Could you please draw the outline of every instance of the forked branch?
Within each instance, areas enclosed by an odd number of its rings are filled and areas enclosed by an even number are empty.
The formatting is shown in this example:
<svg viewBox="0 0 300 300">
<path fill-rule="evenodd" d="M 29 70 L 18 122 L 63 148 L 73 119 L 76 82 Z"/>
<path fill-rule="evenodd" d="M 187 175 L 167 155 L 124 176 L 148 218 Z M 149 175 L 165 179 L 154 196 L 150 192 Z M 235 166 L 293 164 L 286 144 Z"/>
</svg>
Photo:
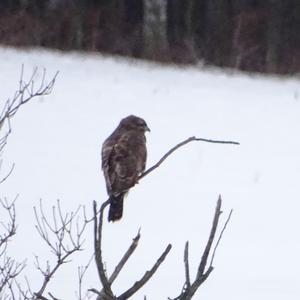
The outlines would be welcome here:
<svg viewBox="0 0 300 300">
<path fill-rule="evenodd" d="M 46 70 L 44 69 L 42 74 L 42 78 L 38 84 L 36 84 L 36 77 L 38 72 L 38 68 L 35 68 L 30 78 L 26 82 L 24 79 L 24 66 L 22 66 L 21 73 L 19 81 L 19 86 L 14 95 L 11 99 L 6 100 L 2 109 L 2 112 L 0 112 L 0 131 L 2 131 L 5 123 L 7 124 L 7 128 L 4 133 L 2 132 L 0 139 L 0 152 L 6 144 L 8 136 L 11 132 L 11 125 L 10 121 L 12 117 L 16 114 L 20 107 L 27 103 L 34 98 L 41 96 L 48 95 L 52 92 L 56 79 L 58 72 L 51 78 L 49 82 L 46 81 Z"/>
<path fill-rule="evenodd" d="M 0 299 L 4 298 L 7 292 L 10 288 L 12 284 L 16 277 L 18 277 L 25 267 L 25 262 L 20 263 L 18 262 L 7 254 L 8 252 L 9 243 L 12 238 L 16 233 L 17 228 L 16 223 L 15 200 L 12 203 L 6 200 L 0 200 L 0 209 L 2 217 L 0 221 L 0 226 L 1 230 L 0 235 Z M 5 216 L 4 211 L 8 218 L 3 217 Z"/>
<path fill-rule="evenodd" d="M 5 225 L 3 222 L 2 224 L 3 220 L 0 221 L 0 223 L 4 229 L 4 230 L 5 231 L 0 233 L 0 257 L 4 254 L 7 244 L 9 240 L 16 232 L 16 217 L 15 206 L 15 202 L 14 200 L 11 204 L 6 200 L 7 199 L 3 200 L 0 199 L 0 208 L 7 213 L 8 219 L 8 220 Z"/>
<path fill-rule="evenodd" d="M 98 271 L 99 278 L 101 283 L 103 287 L 101 291 L 97 291 L 96 289 L 90 289 L 90 291 L 95 293 L 98 295 L 97 300 L 125 300 L 129 298 L 139 290 L 143 286 L 147 283 L 165 259 L 171 249 L 171 245 L 169 244 L 150 270 L 145 273 L 142 278 L 134 283 L 133 286 L 128 289 L 119 296 L 115 296 L 111 288 L 112 284 L 119 274 L 122 269 L 137 247 L 140 237 L 140 230 L 125 253 L 115 268 L 112 274 L 108 277 L 105 270 L 102 255 L 102 240 L 103 220 L 103 216 L 104 210 L 107 206 L 109 204 L 109 200 L 108 200 L 102 204 L 99 211 L 99 225 L 97 218 L 97 208 L 95 200 L 93 205 L 94 211 L 94 238 L 95 258 Z"/>
<path fill-rule="evenodd" d="M 37 224 L 36 229 L 41 238 L 48 246 L 55 258 L 55 262 L 52 267 L 47 260 L 46 266 L 42 267 L 37 256 L 36 257 L 36 267 L 43 276 L 43 281 L 39 290 L 33 294 L 32 299 L 47 299 L 44 294 L 50 281 L 61 266 L 69 261 L 69 258 L 76 252 L 82 250 L 83 240 L 83 234 L 88 223 L 88 222 L 85 218 L 82 224 L 77 223 L 79 215 L 82 210 L 80 206 L 74 213 L 63 213 L 59 201 L 57 201 L 57 205 L 52 207 L 52 220 L 45 215 L 41 201 L 39 209 L 34 208 L 35 215 Z M 52 299 L 56 299 L 50 292 L 49 295 Z"/>
<path fill-rule="evenodd" d="M 78 290 L 77 299 L 79 300 L 83 300 L 88 298 L 88 291 L 86 291 L 83 295 L 83 280 L 86 273 L 89 268 L 90 265 L 93 260 L 94 256 L 95 255 L 93 255 L 85 266 L 78 266 Z"/>
<path fill-rule="evenodd" d="M 221 196 L 219 196 L 216 207 L 211 229 L 208 240 L 200 261 L 197 272 L 195 280 L 191 284 L 190 279 L 189 263 L 188 256 L 189 246 L 187 241 L 184 254 L 185 276 L 185 283 L 182 291 L 180 295 L 172 300 L 191 300 L 195 293 L 202 284 L 209 276 L 213 269 L 213 262 L 217 248 L 232 214 L 232 209 L 221 231 L 214 248 L 211 256 L 210 265 L 206 269 L 208 259 L 211 253 L 212 246 L 214 242 L 219 221 L 220 216 L 222 212 L 221 207 L 222 203 Z"/>
</svg>

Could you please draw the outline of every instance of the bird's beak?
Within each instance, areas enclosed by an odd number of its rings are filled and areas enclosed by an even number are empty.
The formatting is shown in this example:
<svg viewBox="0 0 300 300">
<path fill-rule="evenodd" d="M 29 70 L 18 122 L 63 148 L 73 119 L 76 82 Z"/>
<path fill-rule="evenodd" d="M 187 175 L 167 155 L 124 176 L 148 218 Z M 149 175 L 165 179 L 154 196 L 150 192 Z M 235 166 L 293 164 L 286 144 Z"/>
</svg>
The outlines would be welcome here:
<svg viewBox="0 0 300 300">
<path fill-rule="evenodd" d="M 150 128 L 146 125 L 145 127 L 145 131 L 151 132 Z"/>
</svg>

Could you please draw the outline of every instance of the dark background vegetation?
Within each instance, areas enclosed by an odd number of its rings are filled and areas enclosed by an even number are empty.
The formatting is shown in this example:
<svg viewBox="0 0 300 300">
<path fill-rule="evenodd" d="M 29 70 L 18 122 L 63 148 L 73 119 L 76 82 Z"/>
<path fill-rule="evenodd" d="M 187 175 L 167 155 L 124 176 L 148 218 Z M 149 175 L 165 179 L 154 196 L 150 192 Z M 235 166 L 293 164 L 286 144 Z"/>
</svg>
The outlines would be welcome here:
<svg viewBox="0 0 300 300">
<path fill-rule="evenodd" d="M 76 49 L 102 52 L 176 63 L 195 63 L 199 61 L 205 64 L 250 71 L 272 73 L 291 74 L 300 72 L 300 0 L 294 0 L 0 0 L 0 43 L 16 46 L 39 46 L 56 48 L 64 50 Z"/>
</svg>

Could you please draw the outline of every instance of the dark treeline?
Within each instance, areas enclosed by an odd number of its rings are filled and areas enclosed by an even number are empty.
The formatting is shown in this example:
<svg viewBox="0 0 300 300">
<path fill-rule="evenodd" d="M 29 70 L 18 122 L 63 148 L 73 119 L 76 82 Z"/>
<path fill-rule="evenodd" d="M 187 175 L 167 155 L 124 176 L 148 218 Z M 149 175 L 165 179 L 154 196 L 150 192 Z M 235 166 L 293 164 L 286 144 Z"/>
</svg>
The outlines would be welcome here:
<svg viewBox="0 0 300 300">
<path fill-rule="evenodd" d="M 18 46 L 39 46 L 52 47 L 65 50 L 77 49 L 98 51 L 135 57 L 180 63 L 194 63 L 199 61 L 208 64 L 250 71 L 274 73 L 295 73 L 300 71 L 300 0 L 139 0 L 0 0 L 0 43 Z"/>
</svg>

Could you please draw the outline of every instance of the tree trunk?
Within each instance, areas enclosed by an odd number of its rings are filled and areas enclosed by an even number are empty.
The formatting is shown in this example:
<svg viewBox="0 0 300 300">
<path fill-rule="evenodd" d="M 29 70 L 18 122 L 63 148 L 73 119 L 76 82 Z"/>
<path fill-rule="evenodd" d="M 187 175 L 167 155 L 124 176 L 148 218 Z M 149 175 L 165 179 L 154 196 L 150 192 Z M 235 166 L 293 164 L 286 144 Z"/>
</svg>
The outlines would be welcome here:
<svg viewBox="0 0 300 300">
<path fill-rule="evenodd" d="M 282 11 L 282 0 L 267 0 L 270 8 L 270 13 L 267 24 L 267 42 L 266 65 L 266 72 L 277 72 L 279 63 L 280 56 L 281 34 L 281 26 L 282 20 L 281 18 L 282 14 L 281 9 Z"/>
<path fill-rule="evenodd" d="M 144 0 L 144 51 L 147 57 L 155 57 L 159 53 L 161 53 L 165 51 L 167 47 L 166 28 L 166 12 L 167 0 Z"/>
</svg>

